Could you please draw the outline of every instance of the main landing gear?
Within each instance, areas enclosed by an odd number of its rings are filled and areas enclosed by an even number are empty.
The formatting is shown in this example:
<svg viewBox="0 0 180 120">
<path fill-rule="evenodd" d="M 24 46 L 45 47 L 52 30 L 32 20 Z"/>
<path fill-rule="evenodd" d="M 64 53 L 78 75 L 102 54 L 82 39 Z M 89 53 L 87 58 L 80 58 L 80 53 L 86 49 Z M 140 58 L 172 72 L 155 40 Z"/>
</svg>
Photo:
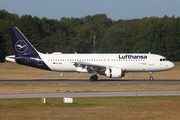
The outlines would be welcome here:
<svg viewBox="0 0 180 120">
<path fill-rule="evenodd" d="M 98 76 L 95 74 L 94 76 L 93 74 L 90 78 L 91 81 L 97 81 L 98 80 Z"/>
<path fill-rule="evenodd" d="M 154 80 L 154 79 L 152 75 L 154 73 L 150 72 L 150 78 L 148 79 L 153 80 Z"/>
</svg>

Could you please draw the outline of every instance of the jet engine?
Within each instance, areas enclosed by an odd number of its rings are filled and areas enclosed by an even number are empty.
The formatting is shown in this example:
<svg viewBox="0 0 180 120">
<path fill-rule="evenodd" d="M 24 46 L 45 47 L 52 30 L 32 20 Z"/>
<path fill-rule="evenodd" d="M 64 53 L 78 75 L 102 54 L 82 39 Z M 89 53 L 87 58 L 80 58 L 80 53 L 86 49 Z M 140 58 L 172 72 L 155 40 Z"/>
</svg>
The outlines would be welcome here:
<svg viewBox="0 0 180 120">
<path fill-rule="evenodd" d="M 122 68 L 116 67 L 110 67 L 112 68 L 107 68 L 105 72 L 106 76 L 110 78 L 120 78 L 125 76 L 125 71 L 122 70 Z"/>
</svg>

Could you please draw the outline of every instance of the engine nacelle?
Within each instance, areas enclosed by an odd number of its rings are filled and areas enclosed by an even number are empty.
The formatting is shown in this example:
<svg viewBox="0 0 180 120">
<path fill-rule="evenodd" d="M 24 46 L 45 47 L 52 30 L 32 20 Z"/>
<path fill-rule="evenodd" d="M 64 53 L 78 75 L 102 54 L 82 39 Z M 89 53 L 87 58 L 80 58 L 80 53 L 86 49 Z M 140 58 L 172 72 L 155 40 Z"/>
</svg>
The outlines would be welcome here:
<svg viewBox="0 0 180 120">
<path fill-rule="evenodd" d="M 111 68 L 107 68 L 105 72 L 106 76 L 110 78 L 119 78 L 124 77 L 125 73 L 122 69 L 123 68 L 113 67 Z"/>
</svg>

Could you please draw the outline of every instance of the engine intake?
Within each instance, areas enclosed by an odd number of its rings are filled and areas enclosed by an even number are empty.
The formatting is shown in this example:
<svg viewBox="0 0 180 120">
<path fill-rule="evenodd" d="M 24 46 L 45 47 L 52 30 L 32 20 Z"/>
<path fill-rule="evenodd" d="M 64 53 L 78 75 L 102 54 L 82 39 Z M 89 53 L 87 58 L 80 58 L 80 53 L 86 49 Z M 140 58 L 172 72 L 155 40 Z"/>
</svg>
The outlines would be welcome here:
<svg viewBox="0 0 180 120">
<path fill-rule="evenodd" d="M 106 76 L 110 78 L 120 78 L 125 76 L 125 72 L 121 69 L 123 68 L 113 67 L 111 68 L 107 68 L 105 72 Z"/>
</svg>

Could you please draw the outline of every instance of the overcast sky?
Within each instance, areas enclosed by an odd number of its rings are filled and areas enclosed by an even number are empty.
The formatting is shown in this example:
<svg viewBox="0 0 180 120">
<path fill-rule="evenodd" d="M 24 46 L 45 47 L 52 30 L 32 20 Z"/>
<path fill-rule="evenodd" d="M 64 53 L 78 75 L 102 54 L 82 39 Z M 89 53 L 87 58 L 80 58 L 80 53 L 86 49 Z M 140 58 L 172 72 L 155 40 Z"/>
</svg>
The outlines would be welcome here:
<svg viewBox="0 0 180 120">
<path fill-rule="evenodd" d="M 126 19 L 142 18 L 155 16 L 156 17 L 162 17 L 166 15 L 170 17 L 174 15 L 176 17 L 180 17 L 180 0 L 0 0 L 0 10 L 4 9 L 9 12 L 12 13 L 18 14 L 20 16 L 27 14 L 29 15 L 36 16 L 40 18 L 45 17 L 52 19 L 59 19 L 63 17 L 69 17 L 80 18 L 84 17 L 88 15 L 102 14 L 106 14 L 107 16 L 113 20 Z"/>
</svg>

